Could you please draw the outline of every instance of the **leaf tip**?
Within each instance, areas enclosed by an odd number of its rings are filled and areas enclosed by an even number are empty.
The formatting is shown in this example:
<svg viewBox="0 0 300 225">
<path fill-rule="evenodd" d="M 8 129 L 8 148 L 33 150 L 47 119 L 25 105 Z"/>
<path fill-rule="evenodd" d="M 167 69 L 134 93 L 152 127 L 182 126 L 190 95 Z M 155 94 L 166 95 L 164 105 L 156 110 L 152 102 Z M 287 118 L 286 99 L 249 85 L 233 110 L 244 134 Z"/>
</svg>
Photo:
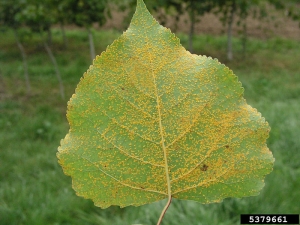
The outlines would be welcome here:
<svg viewBox="0 0 300 225">
<path fill-rule="evenodd" d="M 147 8 L 143 0 L 137 0 L 137 3 L 136 10 L 133 16 L 131 21 L 130 26 L 131 27 L 137 26 L 141 28 L 145 28 L 145 29 L 150 26 L 153 26 L 154 24 L 158 24 L 158 23 L 151 14 Z"/>
</svg>

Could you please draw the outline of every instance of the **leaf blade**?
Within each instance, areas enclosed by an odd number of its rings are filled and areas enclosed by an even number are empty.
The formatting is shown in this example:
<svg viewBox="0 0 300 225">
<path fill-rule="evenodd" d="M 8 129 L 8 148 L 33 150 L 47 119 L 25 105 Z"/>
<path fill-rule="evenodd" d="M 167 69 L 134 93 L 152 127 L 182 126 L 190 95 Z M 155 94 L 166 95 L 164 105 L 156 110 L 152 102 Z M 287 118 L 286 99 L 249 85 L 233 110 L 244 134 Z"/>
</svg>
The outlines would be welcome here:
<svg viewBox="0 0 300 225">
<path fill-rule="evenodd" d="M 176 198 L 196 200 L 203 203 L 218 201 L 227 197 L 239 197 L 257 194 L 263 185 L 262 178 L 272 170 L 273 158 L 265 143 L 269 130 L 269 126 L 256 110 L 247 105 L 243 97 L 243 90 L 235 75 L 226 67 L 215 60 L 202 56 L 192 55 L 181 46 L 178 38 L 167 29 L 159 25 L 147 10 L 143 2 L 138 0 L 137 10 L 133 18 L 129 29 L 99 56 L 80 82 L 68 105 L 68 118 L 70 125 L 69 133 L 62 142 L 57 155 L 65 173 L 73 178 L 73 187 L 78 195 L 93 199 L 94 203 L 103 208 L 113 205 L 140 205 L 160 200 L 171 196 Z"/>
</svg>

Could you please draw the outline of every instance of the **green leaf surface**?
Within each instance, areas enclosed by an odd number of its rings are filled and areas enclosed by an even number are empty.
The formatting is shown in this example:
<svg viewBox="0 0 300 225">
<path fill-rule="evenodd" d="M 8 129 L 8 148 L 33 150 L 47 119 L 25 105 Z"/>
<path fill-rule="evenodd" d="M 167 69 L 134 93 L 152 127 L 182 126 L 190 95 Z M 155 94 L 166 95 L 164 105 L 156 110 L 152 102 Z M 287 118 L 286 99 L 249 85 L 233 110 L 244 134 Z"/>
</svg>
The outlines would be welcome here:
<svg viewBox="0 0 300 225">
<path fill-rule="evenodd" d="M 170 30 L 163 27 L 151 16 L 142 0 L 138 0 L 137 8 L 128 30 L 116 40 L 95 60 L 76 88 L 76 92 L 69 101 L 67 116 L 70 126 L 69 132 L 62 141 L 57 155 L 65 173 L 73 178 L 73 187 L 78 195 L 94 200 L 95 205 L 105 208 L 114 205 L 124 206 L 133 205 L 137 206 L 171 197 L 198 201 L 202 203 L 218 202 L 227 197 L 240 197 L 257 195 L 264 185 L 263 179 L 272 169 L 274 158 L 265 143 L 270 129 L 268 124 L 255 109 L 248 105 L 243 97 L 243 89 L 232 71 L 214 59 L 192 54 L 182 47 L 179 40 Z"/>
</svg>

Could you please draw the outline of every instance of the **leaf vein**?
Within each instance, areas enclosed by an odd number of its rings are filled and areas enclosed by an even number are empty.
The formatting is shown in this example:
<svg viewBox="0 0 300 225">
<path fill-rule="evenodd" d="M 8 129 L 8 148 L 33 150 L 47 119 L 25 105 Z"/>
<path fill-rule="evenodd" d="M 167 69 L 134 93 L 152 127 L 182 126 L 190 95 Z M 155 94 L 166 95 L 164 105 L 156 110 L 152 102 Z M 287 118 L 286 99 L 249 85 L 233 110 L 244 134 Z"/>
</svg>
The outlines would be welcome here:
<svg viewBox="0 0 300 225">
<path fill-rule="evenodd" d="M 101 136 L 102 137 L 108 142 L 111 144 L 117 149 L 121 152 L 129 157 L 144 163 L 147 164 L 148 164 L 158 167 L 163 167 L 165 166 L 157 164 L 147 161 L 146 161 L 133 155 L 132 155 L 117 145 L 111 140 L 105 136 L 105 133 L 101 133 L 98 129 L 95 128 L 97 131 Z"/>
<path fill-rule="evenodd" d="M 143 188 L 145 189 L 139 187 L 133 186 L 125 183 L 111 175 L 99 167 L 98 165 L 86 158 L 81 155 L 74 153 L 75 154 L 84 160 L 88 161 L 90 163 L 95 166 L 98 170 L 95 171 L 99 171 L 103 173 L 124 186 L 126 186 L 130 188 L 144 191 L 157 193 L 165 195 L 167 194 L 159 191 Z M 91 171 L 82 171 L 85 172 L 93 172 Z"/>
<path fill-rule="evenodd" d="M 147 112 L 146 112 L 139 107 L 137 106 L 132 102 L 131 101 L 120 94 L 119 91 L 115 90 L 117 89 L 115 88 L 112 89 L 117 93 L 118 96 L 127 102 L 133 107 L 139 111 L 146 115 L 152 119 L 155 120 L 155 119 L 152 115 Z"/>
</svg>

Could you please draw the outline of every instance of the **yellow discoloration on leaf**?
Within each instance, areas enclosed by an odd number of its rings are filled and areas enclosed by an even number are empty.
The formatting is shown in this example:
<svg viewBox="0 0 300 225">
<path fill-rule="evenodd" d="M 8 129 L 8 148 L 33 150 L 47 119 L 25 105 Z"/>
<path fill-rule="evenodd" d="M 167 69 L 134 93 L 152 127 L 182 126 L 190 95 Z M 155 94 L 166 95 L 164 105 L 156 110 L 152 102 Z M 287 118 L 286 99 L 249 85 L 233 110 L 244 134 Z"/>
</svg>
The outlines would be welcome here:
<svg viewBox="0 0 300 225">
<path fill-rule="evenodd" d="M 232 71 L 217 61 L 206 57 L 191 54 L 182 47 L 178 38 L 167 29 L 159 25 L 147 10 L 142 0 L 138 0 L 137 10 L 127 31 L 94 60 L 93 64 L 84 75 L 69 102 L 67 115 L 70 125 L 70 131 L 62 141 L 57 155 L 65 173 L 73 178 L 73 187 L 78 195 L 92 199 L 96 205 L 103 208 L 113 205 L 127 206 L 132 205 L 140 205 L 163 199 L 171 196 L 175 198 L 195 200 L 203 203 L 218 202 L 227 197 L 239 197 L 256 195 L 263 186 L 263 177 L 272 170 L 274 158 L 265 143 L 270 129 L 267 123 L 256 110 L 247 104 L 243 97 L 243 89 Z"/>
</svg>

